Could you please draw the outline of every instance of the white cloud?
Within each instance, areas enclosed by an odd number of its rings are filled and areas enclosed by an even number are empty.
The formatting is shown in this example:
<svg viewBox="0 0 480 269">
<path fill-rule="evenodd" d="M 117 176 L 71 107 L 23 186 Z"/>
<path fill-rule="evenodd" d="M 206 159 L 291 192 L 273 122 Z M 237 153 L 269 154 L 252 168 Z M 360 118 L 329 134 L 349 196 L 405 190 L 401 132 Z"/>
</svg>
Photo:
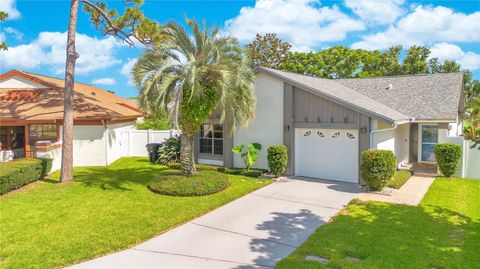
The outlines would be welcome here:
<svg viewBox="0 0 480 269">
<path fill-rule="evenodd" d="M 297 50 L 309 50 L 320 45 L 321 43 L 344 40 L 349 32 L 362 30 L 366 27 L 363 22 L 353 19 L 344 13 L 335 5 L 331 7 L 321 6 L 319 0 L 258 0 L 254 7 L 243 7 L 237 17 L 226 21 L 224 30 L 229 34 L 237 38 L 242 42 L 247 42 L 252 41 L 256 34 L 275 33 L 281 38 L 287 41 Z"/>
<path fill-rule="evenodd" d="M 352 44 L 352 48 L 375 49 L 382 49 L 394 45 L 400 44 L 408 47 L 414 44 L 425 45 L 430 45 L 439 42 L 476 42 L 480 41 L 480 11 L 469 14 L 458 12 L 454 12 L 452 9 L 440 6 L 433 7 L 431 6 L 417 6 L 413 11 L 398 21 L 395 25 L 391 25 L 386 31 L 364 36 L 362 38 L 363 40 Z"/>
<path fill-rule="evenodd" d="M 116 85 L 116 82 L 114 78 L 107 77 L 105 78 L 100 78 L 92 80 L 92 82 L 90 83 L 95 84 L 106 85 L 110 86 L 112 85 Z"/>
<path fill-rule="evenodd" d="M 126 77 L 128 79 L 127 84 L 130 86 L 135 86 L 135 84 L 132 77 L 131 71 L 134 65 L 137 61 L 137 58 L 128 58 L 127 61 L 122 67 L 120 71 L 120 73 Z"/>
<path fill-rule="evenodd" d="M 363 20 L 371 23 L 386 24 L 395 22 L 398 17 L 402 15 L 403 11 L 402 6 L 406 0 L 380 0 L 382 1 L 374 0 L 345 0 L 345 5 L 349 8 L 358 16 Z"/>
<path fill-rule="evenodd" d="M 66 33 L 54 32 L 41 32 L 37 38 L 29 44 L 25 44 L 11 47 L 6 51 L 0 51 L 0 65 L 5 68 L 29 68 L 48 67 L 54 74 L 62 74 L 65 68 L 66 48 Z M 77 60 L 76 65 L 76 73 L 81 74 L 87 74 L 94 71 L 100 70 L 122 62 L 114 56 L 115 50 L 123 45 L 111 37 L 100 39 L 77 33 L 76 38 L 76 49 L 80 56 Z"/>
<path fill-rule="evenodd" d="M 14 38 L 18 40 L 22 40 L 24 36 L 24 34 L 18 30 L 14 28 L 10 27 L 6 27 L 3 29 L 5 33 L 9 33 L 8 34 L 13 36 Z"/>
<path fill-rule="evenodd" d="M 8 13 L 8 19 L 16 19 L 20 17 L 21 16 L 20 12 L 16 9 L 16 5 L 15 0 L 1 0 L 0 3 L 0 11 L 3 11 Z"/>
<path fill-rule="evenodd" d="M 464 52 L 458 45 L 443 42 L 435 44 L 431 47 L 431 52 L 430 57 L 437 57 L 440 61 L 449 60 L 454 60 L 458 63 L 464 68 L 471 70 L 480 69 L 480 54 L 470 51 Z"/>
</svg>

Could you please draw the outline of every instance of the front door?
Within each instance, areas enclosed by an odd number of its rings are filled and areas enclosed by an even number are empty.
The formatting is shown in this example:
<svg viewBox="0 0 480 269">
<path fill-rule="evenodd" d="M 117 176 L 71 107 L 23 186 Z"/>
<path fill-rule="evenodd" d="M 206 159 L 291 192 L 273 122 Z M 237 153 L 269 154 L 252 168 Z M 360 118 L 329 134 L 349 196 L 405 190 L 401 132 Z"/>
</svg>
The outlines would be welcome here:
<svg viewBox="0 0 480 269">
<path fill-rule="evenodd" d="M 436 160 L 434 154 L 434 148 L 435 146 L 438 142 L 438 126 L 436 125 L 421 125 L 421 151 L 420 158 L 421 156 L 421 161 L 426 162 L 435 162 Z"/>
</svg>

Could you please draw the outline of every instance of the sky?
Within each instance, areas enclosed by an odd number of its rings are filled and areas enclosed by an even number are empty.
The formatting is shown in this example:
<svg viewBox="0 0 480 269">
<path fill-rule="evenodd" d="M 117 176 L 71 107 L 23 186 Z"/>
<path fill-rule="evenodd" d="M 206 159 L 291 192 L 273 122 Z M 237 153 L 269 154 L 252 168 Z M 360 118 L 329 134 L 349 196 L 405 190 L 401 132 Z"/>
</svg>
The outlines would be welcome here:
<svg viewBox="0 0 480 269">
<path fill-rule="evenodd" d="M 430 57 L 437 57 L 441 60 L 453 59 L 474 73 L 476 79 L 480 79 L 480 0 L 419 1 L 393 0 L 339 0 L 335 1 L 303 0 L 261 0 L 257 1 L 241 0 L 210 0 L 206 1 L 184 0 L 146 0 L 142 8 L 146 16 L 161 23 L 172 21 L 184 23 L 186 16 L 215 25 L 225 33 L 238 38 L 243 45 L 252 41 L 256 33 L 264 34 L 272 32 L 291 44 L 294 51 L 312 51 L 338 45 L 371 50 L 376 49 L 382 50 L 394 45 L 402 45 L 407 48 L 414 44 L 429 46 L 432 52 Z M 15 69 L 61 78 L 64 76 L 66 34 L 69 16 L 69 1 L 55 0 L 0 0 L 0 10 L 9 12 L 9 19 L 0 25 L 0 41 L 7 41 L 9 50 L 0 52 L 0 73 Z M 131 47 L 112 37 L 103 37 L 92 25 L 87 14 L 80 9 L 78 24 L 76 49 L 80 55 L 76 67 L 76 80 L 110 90 L 123 97 L 138 96 L 138 91 L 131 80 L 130 69 L 144 49 L 140 47 Z M 124 6 L 121 0 L 104 2 L 123 11 Z"/>
</svg>

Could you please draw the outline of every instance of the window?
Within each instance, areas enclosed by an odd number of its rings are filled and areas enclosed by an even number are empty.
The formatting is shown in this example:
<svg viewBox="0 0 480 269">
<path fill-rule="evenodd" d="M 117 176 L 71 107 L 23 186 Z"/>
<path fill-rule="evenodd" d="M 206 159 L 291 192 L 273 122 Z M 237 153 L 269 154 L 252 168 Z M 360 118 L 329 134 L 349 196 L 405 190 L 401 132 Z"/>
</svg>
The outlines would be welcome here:
<svg viewBox="0 0 480 269">
<path fill-rule="evenodd" d="M 35 124 L 31 124 L 33 125 L 30 125 L 30 143 L 33 147 L 37 141 L 48 141 L 55 142 L 57 139 L 57 127 L 56 125 L 46 124 L 39 125 Z"/>
<path fill-rule="evenodd" d="M 220 124 L 214 124 L 206 123 L 201 126 L 199 137 L 199 152 L 203 154 L 223 155 L 223 126 Z"/>
<path fill-rule="evenodd" d="M 431 162 L 435 162 L 436 160 L 434 154 L 434 148 L 435 146 L 438 142 L 438 127 L 435 125 L 422 125 L 421 134 L 421 161 Z"/>
</svg>

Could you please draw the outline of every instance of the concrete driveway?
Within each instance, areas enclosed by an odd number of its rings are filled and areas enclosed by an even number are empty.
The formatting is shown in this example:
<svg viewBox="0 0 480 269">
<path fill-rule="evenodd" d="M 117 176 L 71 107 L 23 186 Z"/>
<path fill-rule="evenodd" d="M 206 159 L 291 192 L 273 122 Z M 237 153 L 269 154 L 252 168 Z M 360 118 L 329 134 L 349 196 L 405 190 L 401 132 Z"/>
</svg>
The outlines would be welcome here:
<svg viewBox="0 0 480 269">
<path fill-rule="evenodd" d="M 303 178 L 296 178 L 272 184 L 245 196 L 211 212 L 145 242 L 133 248 L 72 266 L 74 268 L 163 268 L 167 269 L 184 268 L 215 269 L 234 268 L 238 269 L 255 268 L 273 268 L 280 259 L 290 254 L 298 247 L 320 226 L 330 219 L 360 191 L 358 185 L 350 183 Z"/>
</svg>

